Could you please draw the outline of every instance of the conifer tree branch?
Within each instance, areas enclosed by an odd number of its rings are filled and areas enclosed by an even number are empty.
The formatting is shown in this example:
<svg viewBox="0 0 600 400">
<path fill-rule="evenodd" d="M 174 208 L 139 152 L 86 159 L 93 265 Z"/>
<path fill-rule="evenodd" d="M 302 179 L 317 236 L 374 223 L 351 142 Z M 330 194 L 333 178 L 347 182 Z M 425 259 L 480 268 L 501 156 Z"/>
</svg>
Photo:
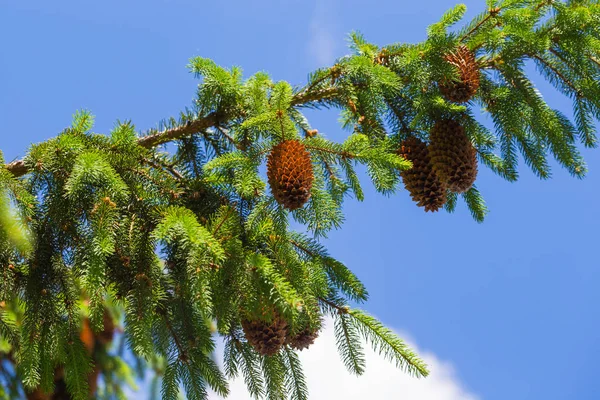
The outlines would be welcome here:
<svg viewBox="0 0 600 400">
<path fill-rule="evenodd" d="M 187 362 L 187 354 L 178 337 L 178 336 L 169 320 L 167 315 L 165 314 L 167 313 L 162 310 L 157 311 L 159 312 L 159 313 L 162 317 L 168 330 L 173 338 L 179 353 L 179 357 L 183 362 Z"/>
<path fill-rule="evenodd" d="M 573 93 L 574 91 L 578 97 L 582 97 L 582 94 L 578 88 L 566 77 L 561 72 L 548 62 L 538 55 L 532 54 L 529 56 L 538 61 L 551 70 L 568 86 L 572 89 Z"/>
<path fill-rule="evenodd" d="M 536 12 L 538 11 L 545 6 L 549 6 L 553 4 L 554 0 L 545 0 L 541 2 L 534 8 L 535 13 Z"/>
<path fill-rule="evenodd" d="M 299 106 L 316 101 L 320 101 L 333 98 L 340 93 L 338 87 L 329 87 L 315 92 L 305 90 L 300 92 L 293 97 L 291 104 L 293 106 Z"/>
<path fill-rule="evenodd" d="M 6 165 L 6 169 L 10 172 L 16 177 L 19 177 L 24 175 L 28 173 L 28 168 L 23 160 L 18 160 L 10 163 Z"/>
<path fill-rule="evenodd" d="M 307 93 L 312 91 L 316 86 L 328 79 L 333 77 L 336 70 L 334 65 L 334 67 L 330 68 L 327 74 L 325 74 L 321 77 L 312 82 L 306 89 L 302 91 Z"/>
<path fill-rule="evenodd" d="M 316 257 L 316 254 L 312 251 L 306 247 L 294 240 L 290 239 L 289 242 L 298 249 L 305 253 L 311 257 Z"/>
<path fill-rule="evenodd" d="M 241 150 L 241 147 L 227 131 L 226 129 L 217 125 L 216 128 L 236 149 Z"/>
<path fill-rule="evenodd" d="M 216 237 L 217 233 L 218 233 L 222 226 L 231 215 L 232 211 L 232 209 L 233 208 L 229 207 L 226 214 L 224 215 L 215 228 L 212 235 Z"/>
<path fill-rule="evenodd" d="M 478 30 L 490 19 L 496 16 L 502 9 L 501 7 L 497 7 L 490 9 L 488 15 L 483 19 L 475 26 L 468 32 L 462 36 L 459 40 L 460 43 L 462 43 L 472 35 Z"/>
<path fill-rule="evenodd" d="M 320 297 L 319 296 L 318 300 L 337 310 L 341 314 L 348 314 L 350 311 L 348 307 L 346 306 L 340 306 L 324 298 Z"/>
<path fill-rule="evenodd" d="M 325 148 L 309 145 L 305 145 L 306 149 L 312 150 L 319 151 L 331 154 L 337 155 L 343 158 L 349 158 L 351 159 L 356 157 L 356 155 L 346 151 L 336 151 L 331 149 Z"/>
<path fill-rule="evenodd" d="M 161 131 L 138 139 L 138 145 L 147 148 L 152 148 L 182 138 L 191 136 L 201 131 L 217 125 L 222 122 L 231 118 L 233 116 L 215 112 L 209 114 L 194 121 L 189 121 L 183 125 Z M 294 96 L 291 103 L 292 106 L 300 106 L 309 103 L 333 98 L 339 93 L 339 89 L 335 87 L 331 87 L 315 91 L 304 90 Z M 28 173 L 29 169 L 23 160 L 18 160 L 5 165 L 5 168 L 16 177 L 20 177 Z"/>
<path fill-rule="evenodd" d="M 178 139 L 189 136 L 215 125 L 221 116 L 216 112 L 212 112 L 206 116 L 177 127 L 161 131 L 154 134 L 142 137 L 138 141 L 138 145 L 147 148 L 151 148 Z"/>
<path fill-rule="evenodd" d="M 184 178 L 182 174 L 171 166 L 169 165 L 160 164 L 152 160 L 145 158 L 144 157 L 143 162 L 152 167 L 159 170 L 161 169 L 165 169 L 174 177 L 178 180 L 183 180 Z"/>
</svg>

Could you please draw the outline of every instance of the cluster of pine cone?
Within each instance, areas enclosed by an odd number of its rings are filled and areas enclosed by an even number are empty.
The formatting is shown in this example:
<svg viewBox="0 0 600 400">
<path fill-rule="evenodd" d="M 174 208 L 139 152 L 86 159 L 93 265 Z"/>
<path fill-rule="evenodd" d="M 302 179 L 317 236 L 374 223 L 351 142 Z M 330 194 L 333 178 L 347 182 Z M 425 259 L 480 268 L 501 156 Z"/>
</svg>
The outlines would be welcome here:
<svg viewBox="0 0 600 400">
<path fill-rule="evenodd" d="M 447 202 L 447 190 L 457 193 L 462 193 L 470 189 L 475 181 L 477 174 L 477 163 L 476 152 L 464 130 L 463 126 L 455 120 L 445 119 L 437 122 L 430 132 L 430 141 L 429 146 L 416 137 L 410 137 L 403 141 L 398 154 L 413 163 L 413 167 L 401 173 L 405 187 L 409 192 L 413 200 L 427 211 L 435 212 Z"/>
<path fill-rule="evenodd" d="M 441 119 L 435 124 L 430 132 L 428 145 L 415 137 L 410 137 L 403 142 L 397 153 L 413 163 L 413 168 L 401 174 L 406 188 L 415 202 L 427 211 L 436 211 L 447 202 L 447 189 L 458 194 L 470 189 L 477 177 L 477 164 L 476 153 L 463 127 L 458 121 L 451 119 Z M 285 140 L 272 149 L 267 160 L 267 177 L 274 197 L 282 206 L 290 210 L 300 209 L 309 199 L 314 177 L 310 154 L 299 140 Z M 443 57 L 446 61 L 457 69 L 457 77 L 442 80 L 438 85 L 443 96 L 450 101 L 457 103 L 466 103 L 474 97 L 480 85 L 480 72 L 473 52 L 464 46 L 460 46 Z"/>
<path fill-rule="evenodd" d="M 259 354 L 269 356 L 275 355 L 283 346 L 287 345 L 296 350 L 301 350 L 306 349 L 313 344 L 319 333 L 318 329 L 312 329 L 308 327 L 294 334 L 291 333 L 288 323 L 277 315 L 271 322 L 267 322 L 260 320 L 242 320 L 242 327 L 246 338 L 248 342 Z"/>
<path fill-rule="evenodd" d="M 436 122 L 430 132 L 428 145 L 416 137 L 410 137 L 403 141 L 397 153 L 413 163 L 413 168 L 402 172 L 403 181 L 413 200 L 427 211 L 435 212 L 447 202 L 447 190 L 457 193 L 462 193 L 470 189 L 477 177 L 477 166 L 476 151 L 465 132 L 464 127 L 456 119 L 441 119 Z M 465 103 L 472 99 L 480 86 L 480 73 L 476 62 L 474 53 L 464 46 L 460 46 L 457 50 L 445 56 L 445 60 L 457 68 L 459 79 L 448 79 L 439 83 L 440 92 L 447 100 L 458 103 Z"/>
</svg>

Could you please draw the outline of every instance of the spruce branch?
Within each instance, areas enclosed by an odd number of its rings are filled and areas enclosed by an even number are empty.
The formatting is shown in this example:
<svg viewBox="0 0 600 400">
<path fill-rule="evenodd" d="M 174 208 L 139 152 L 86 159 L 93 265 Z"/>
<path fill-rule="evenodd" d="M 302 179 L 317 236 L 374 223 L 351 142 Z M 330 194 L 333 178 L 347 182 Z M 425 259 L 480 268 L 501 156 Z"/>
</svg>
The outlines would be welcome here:
<svg viewBox="0 0 600 400">
<path fill-rule="evenodd" d="M 351 153 L 347 151 L 339 151 L 328 148 L 325 148 L 307 144 L 305 146 L 307 149 L 326 153 L 339 156 L 343 159 L 352 159 L 357 157 L 356 155 Z"/>
<path fill-rule="evenodd" d="M 182 125 L 145 136 L 140 137 L 137 142 L 139 146 L 146 148 L 152 148 L 176 140 L 188 137 L 224 122 L 236 115 L 223 115 L 217 112 L 212 112 L 207 115 L 199 118 L 193 121 L 188 121 Z M 296 94 L 292 99 L 291 106 L 302 106 L 314 102 L 335 98 L 339 93 L 339 89 L 335 87 L 331 87 L 314 91 L 308 91 L 306 90 Z M 24 160 L 16 160 L 4 166 L 14 177 L 19 177 L 27 174 L 29 170 Z"/>
<path fill-rule="evenodd" d="M 166 170 L 175 178 L 180 181 L 184 179 L 183 175 L 171 165 L 169 165 L 165 163 L 161 163 L 147 158 L 142 158 L 142 162 L 154 168 L 154 169 L 161 170 L 165 169 Z"/>
<path fill-rule="evenodd" d="M 583 95 L 579 89 L 560 71 L 554 66 L 546 60 L 540 56 L 535 54 L 529 54 L 530 57 L 538 61 L 546 67 L 548 68 L 563 81 L 566 85 L 570 87 L 571 89 L 576 95 L 579 98 L 583 97 Z"/>
<path fill-rule="evenodd" d="M 348 313 L 352 318 L 356 328 L 362 335 L 364 339 L 371 343 L 374 350 L 382 355 L 389 360 L 395 362 L 396 366 L 418 377 L 425 377 L 430 374 L 425 363 L 395 334 L 388 328 L 384 326 L 381 322 L 369 315 L 359 310 L 353 310 Z"/>
<path fill-rule="evenodd" d="M 28 173 L 29 169 L 23 160 L 18 160 L 10 163 L 5 166 L 6 169 L 16 177 L 19 177 L 24 175 Z"/>
<path fill-rule="evenodd" d="M 216 112 L 212 112 L 205 116 L 192 121 L 187 122 L 181 126 L 165 130 L 146 136 L 141 137 L 138 141 L 138 145 L 145 148 L 151 148 L 175 140 L 187 137 L 216 125 L 219 120 L 223 120 L 223 116 Z"/>
<path fill-rule="evenodd" d="M 335 87 L 330 87 L 322 89 L 315 91 L 303 91 L 295 95 L 291 103 L 292 106 L 302 106 L 308 103 L 316 102 L 335 98 L 340 92 L 339 88 Z"/>
<path fill-rule="evenodd" d="M 230 135 L 229 134 L 226 129 L 218 125 L 217 124 L 216 128 L 233 146 L 239 150 L 242 150 L 242 146 L 236 142 L 232 136 Z"/>
<path fill-rule="evenodd" d="M 208 59 L 196 58 L 191 65 L 201 80 L 193 108 L 138 136 L 130 123 L 120 124 L 107 136 L 92 133 L 92 115 L 82 112 L 58 137 L 32 147 L 25 159 L 5 164 L 0 155 L 0 188 L 36 231 L 35 261 L 11 245 L 7 254 L 0 248 L 0 265 L 19 257 L 17 268 L 4 268 L 0 291 L 51 294 L 41 303 L 38 295 L 28 295 L 25 322 L 17 358 L 24 373 L 15 377 L 25 383 L 50 389 L 55 365 L 71 363 L 72 377 L 81 377 L 84 358 L 52 354 L 50 343 L 55 339 L 50 301 L 60 310 L 65 337 L 76 340 L 78 281 L 63 273 L 72 266 L 83 275 L 85 292 L 99 305 L 115 286 L 124 306 L 128 344 L 136 355 L 151 356 L 155 351 L 168 358 L 162 365 L 164 398 L 175 399 L 180 384 L 188 391 L 188 398 L 204 398 L 208 386 L 226 394 L 225 380 L 207 354 L 215 348 L 207 329 L 199 333 L 206 319 L 216 321 L 218 333 L 232 338 L 226 349 L 225 371 L 244 377 L 253 397 L 306 396 L 296 353 L 285 347 L 276 357 L 266 361 L 255 350 L 254 343 L 242 339 L 241 320 L 245 314 L 259 316 L 252 303 L 273 308 L 294 330 L 309 320 L 311 326 L 327 313 L 335 319 L 336 340 L 346 366 L 357 374 L 364 369 L 361 336 L 390 359 L 415 374 L 426 375 L 426 369 L 399 338 L 372 317 L 346 305 L 368 299 L 368 292 L 354 273 L 330 255 L 317 238 L 343 223 L 342 202 L 348 193 L 363 198 L 355 166 L 362 165 L 380 193 L 393 193 L 412 164 L 397 154 L 400 141 L 411 134 L 431 143 L 431 125 L 441 118 L 467 113 L 468 118 L 461 120 L 467 136 L 477 150 L 481 163 L 508 180 L 515 180 L 519 155 L 541 177 L 549 176 L 548 154 L 552 155 L 575 176 L 582 177 L 585 166 L 575 144 L 576 138 L 593 148 L 600 90 L 596 82 L 599 69 L 597 31 L 587 25 L 599 16 L 596 8 L 569 14 L 571 5 L 586 7 L 588 3 L 529 0 L 488 1 L 489 7 L 456 34 L 447 30 L 464 16 L 467 7 L 458 4 L 428 31 L 428 39 L 421 43 L 379 47 L 354 34 L 353 53 L 330 67 L 311 74 L 306 85 L 294 89 L 285 81 L 274 83 L 266 73 L 258 73 L 245 80 L 239 68 L 224 69 Z M 290 214 L 282 208 L 261 175 L 264 157 L 280 139 L 298 139 L 310 153 L 311 179 L 310 200 Z M 457 104 L 439 86 L 450 76 L 448 61 L 441 57 L 458 45 L 476 49 L 481 58 L 470 64 L 470 74 L 479 73 L 473 102 Z M 354 129 L 342 143 L 328 141 L 309 125 L 301 107 L 340 107 L 343 128 Z M 542 76 L 574 100 L 574 122 L 549 106 L 523 70 L 525 60 L 533 60 Z M 462 195 L 448 194 L 447 211 L 452 211 L 461 196 L 477 222 L 488 212 L 476 185 Z M 476 122 L 472 110 L 477 103 L 490 112 L 498 137 Z M 175 140 L 180 148 L 172 158 L 151 149 Z M 291 218 L 316 235 L 311 237 L 291 231 Z M 0 312 L 0 336 L 6 339 L 12 329 Z M 41 269 L 27 268 L 34 263 L 48 266 L 52 276 L 40 276 Z M 160 308 L 159 304 L 174 298 L 180 307 Z M 43 252 L 65 261 L 63 268 L 47 262 L 53 258 Z M 542 21 L 553 5 L 557 14 Z M 191 191 L 190 196 L 178 198 L 182 189 Z M 588 21 L 582 28 L 574 15 Z M 91 308 L 99 326 L 98 307 Z"/>
<path fill-rule="evenodd" d="M 497 7 L 489 9 L 488 13 L 485 18 L 484 18 L 476 25 L 459 39 L 459 42 L 462 43 L 466 40 L 476 32 L 487 22 L 492 18 L 496 16 L 501 12 L 502 8 L 503 7 Z"/>
<path fill-rule="evenodd" d="M 179 359 L 186 364 L 189 360 L 187 353 L 181 342 L 168 317 L 165 310 L 158 309 L 157 312 L 163 319 L 164 322 L 178 350 Z"/>
<path fill-rule="evenodd" d="M 350 313 L 350 308 L 347 306 L 341 306 L 329 300 L 319 296 L 318 300 L 324 303 L 328 306 L 336 310 L 340 314 L 346 314 Z"/>
</svg>

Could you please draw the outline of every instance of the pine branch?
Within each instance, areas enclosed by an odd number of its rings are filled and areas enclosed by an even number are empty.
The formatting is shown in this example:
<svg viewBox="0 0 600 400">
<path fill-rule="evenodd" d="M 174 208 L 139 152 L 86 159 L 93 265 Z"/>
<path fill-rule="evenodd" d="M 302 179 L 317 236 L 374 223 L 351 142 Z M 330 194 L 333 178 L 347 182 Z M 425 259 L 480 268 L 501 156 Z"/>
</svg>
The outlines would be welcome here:
<svg viewBox="0 0 600 400">
<path fill-rule="evenodd" d="M 490 9 L 488 15 L 483 19 L 474 27 L 468 32 L 462 36 L 458 41 L 462 43 L 477 31 L 490 19 L 496 16 L 502 9 L 501 7 L 498 7 Z"/>
<path fill-rule="evenodd" d="M 168 129 L 146 136 L 140 137 L 137 142 L 139 146 L 146 148 L 151 148 L 176 140 L 191 136 L 199 132 L 219 124 L 233 117 L 229 115 L 223 115 L 216 112 L 213 112 L 194 121 L 189 121 L 183 125 Z M 301 106 L 313 102 L 335 98 L 339 93 L 339 88 L 331 87 L 313 92 L 309 91 L 303 91 L 295 95 L 291 102 L 291 106 Z M 22 176 L 28 173 L 29 169 L 23 160 L 18 160 L 5 165 L 5 168 L 16 177 Z"/>
<path fill-rule="evenodd" d="M 529 56 L 534 59 L 538 61 L 548 68 L 562 80 L 566 85 L 570 87 L 573 92 L 579 97 L 583 97 L 583 95 L 579 89 L 563 74 L 555 67 L 538 55 L 530 54 Z"/>
<path fill-rule="evenodd" d="M 355 327 L 372 346 L 374 350 L 396 364 L 396 366 L 418 377 L 426 377 L 429 373 L 426 365 L 399 337 L 386 327 L 382 323 L 371 316 L 359 310 L 352 310 L 349 314 L 352 316 L 355 323 Z"/>
<path fill-rule="evenodd" d="M 233 137 L 231 137 L 227 131 L 223 128 L 217 125 L 216 127 L 219 132 L 235 147 L 239 150 L 241 150 L 241 145 L 240 145 L 235 141 Z"/>
<path fill-rule="evenodd" d="M 142 137 L 138 140 L 138 145 L 145 148 L 151 148 L 175 140 L 192 135 L 208 128 L 216 125 L 218 121 L 222 120 L 223 116 L 215 112 L 213 112 L 194 121 L 189 121 L 184 125 L 169 129 L 146 136 Z"/>
<path fill-rule="evenodd" d="M 335 98 L 339 93 L 339 89 L 336 87 L 329 87 L 315 92 L 303 91 L 295 95 L 291 103 L 292 106 L 301 106 L 307 103 L 329 99 Z"/>
<path fill-rule="evenodd" d="M 324 298 L 320 297 L 317 299 L 330 307 L 337 310 L 340 315 L 345 314 L 349 314 L 350 310 L 348 306 L 340 306 L 337 304 Z"/>
<path fill-rule="evenodd" d="M 188 361 L 187 353 L 185 349 L 181 343 L 178 336 L 168 318 L 165 311 L 159 309 L 158 312 L 162 317 L 168 330 L 173 338 L 179 353 L 179 358 L 182 362 L 187 363 Z"/>
<path fill-rule="evenodd" d="M 6 165 L 6 169 L 10 172 L 16 177 L 19 177 L 24 175 L 28 173 L 28 168 L 23 160 L 18 160 L 10 163 Z"/>
<path fill-rule="evenodd" d="M 351 159 L 356 157 L 356 155 L 346 151 L 338 151 L 326 148 L 309 145 L 305 145 L 306 149 L 318 151 L 327 153 L 339 156 L 343 158 L 344 159 L 350 158 Z"/>
<path fill-rule="evenodd" d="M 143 161 L 146 164 L 158 170 L 166 169 L 170 174 L 178 180 L 183 180 L 184 178 L 182 174 L 170 165 L 163 164 L 159 164 L 159 163 L 153 160 L 147 159 L 149 158 L 144 158 Z"/>
</svg>

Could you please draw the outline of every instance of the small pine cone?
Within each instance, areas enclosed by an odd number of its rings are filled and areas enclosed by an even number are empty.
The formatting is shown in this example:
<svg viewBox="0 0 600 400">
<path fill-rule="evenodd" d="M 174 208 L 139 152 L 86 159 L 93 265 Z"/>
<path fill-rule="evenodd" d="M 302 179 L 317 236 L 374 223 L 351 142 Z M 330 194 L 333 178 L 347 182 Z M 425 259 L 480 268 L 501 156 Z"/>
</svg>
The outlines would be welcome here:
<svg viewBox="0 0 600 400">
<path fill-rule="evenodd" d="M 413 168 L 401 172 L 405 188 L 409 191 L 411 197 L 420 207 L 424 207 L 426 212 L 430 211 L 435 212 L 446 203 L 446 186 L 440 180 L 431 166 L 429 152 L 426 144 L 416 137 L 410 137 L 403 141 L 398 153 L 407 160 L 413 162 Z"/>
<path fill-rule="evenodd" d="M 246 339 L 259 354 L 269 356 L 275 355 L 283 346 L 286 340 L 286 336 L 288 324 L 277 316 L 269 323 L 258 320 L 251 321 L 247 320 L 242 320 L 242 326 Z"/>
<path fill-rule="evenodd" d="M 311 330 L 310 328 L 306 328 L 298 333 L 294 336 L 286 336 L 286 344 L 292 348 L 300 351 L 308 348 L 312 345 L 319 335 L 319 330 Z"/>
<path fill-rule="evenodd" d="M 310 155 L 303 144 L 296 140 L 287 140 L 275 146 L 272 150 L 268 157 L 267 166 L 267 175 L 271 190 L 276 200 L 287 209 L 292 210 L 300 208 L 308 201 L 314 178 L 313 170 Z"/>
<path fill-rule="evenodd" d="M 452 192 L 461 193 L 469 190 L 475 181 L 477 176 L 478 168 L 476 152 L 462 125 L 456 121 L 448 119 L 438 121 L 431 130 L 430 135 L 429 153 L 431 158 L 431 164 L 441 181 L 445 183 Z"/>
<path fill-rule="evenodd" d="M 465 46 L 460 46 L 457 50 L 448 54 L 444 57 L 446 61 L 454 66 L 458 69 L 459 80 L 451 79 L 445 80 L 439 83 L 440 90 L 443 96 L 450 101 L 458 103 L 465 103 L 472 99 L 476 93 L 480 85 L 480 71 L 477 65 L 474 53 Z"/>
</svg>

